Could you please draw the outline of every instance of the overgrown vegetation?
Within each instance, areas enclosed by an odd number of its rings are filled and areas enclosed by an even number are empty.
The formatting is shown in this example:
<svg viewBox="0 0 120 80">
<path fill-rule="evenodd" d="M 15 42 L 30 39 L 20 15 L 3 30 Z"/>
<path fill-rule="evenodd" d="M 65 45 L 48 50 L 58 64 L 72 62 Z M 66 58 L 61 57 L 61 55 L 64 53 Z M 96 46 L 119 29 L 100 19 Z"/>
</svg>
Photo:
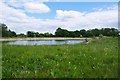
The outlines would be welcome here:
<svg viewBox="0 0 120 80">
<path fill-rule="evenodd" d="M 2 63 L 3 67 L 2 71 L 3 75 L 2 74 L 3 78 L 46 78 L 62 78 L 66 77 L 75 78 L 114 78 L 118 77 L 118 38 L 104 38 L 100 40 L 94 40 L 88 44 L 84 44 L 68 45 L 63 45 L 43 46 L 33 46 L 11 45 L 7 45 L 3 44 L 2 49 Z"/>
</svg>

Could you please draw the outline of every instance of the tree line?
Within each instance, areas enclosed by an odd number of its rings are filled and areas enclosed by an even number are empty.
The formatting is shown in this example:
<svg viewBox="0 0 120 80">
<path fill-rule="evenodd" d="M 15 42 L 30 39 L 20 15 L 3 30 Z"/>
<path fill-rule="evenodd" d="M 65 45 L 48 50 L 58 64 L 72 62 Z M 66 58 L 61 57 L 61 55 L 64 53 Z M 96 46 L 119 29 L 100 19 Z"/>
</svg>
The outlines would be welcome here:
<svg viewBox="0 0 120 80">
<path fill-rule="evenodd" d="M 94 29 L 87 30 L 83 29 L 74 31 L 68 31 L 67 29 L 57 28 L 55 32 L 55 34 L 49 33 L 50 32 L 45 33 L 41 33 L 32 31 L 27 31 L 26 35 L 22 33 L 21 34 L 17 34 L 13 31 L 12 31 L 9 29 L 8 28 L 5 24 L 0 24 L 0 33 L 3 33 L 1 34 L 0 35 L 3 37 L 94 37 L 102 35 L 105 36 L 109 36 L 114 37 L 118 36 L 119 31 L 117 30 L 119 29 L 112 28 L 108 28 L 96 29 L 98 28 Z"/>
<path fill-rule="evenodd" d="M 65 29 L 58 28 L 55 33 L 56 36 L 63 37 L 93 37 L 101 35 L 106 36 L 114 36 L 112 37 L 118 36 L 119 31 L 117 29 L 113 28 L 108 28 L 96 29 L 98 28 L 89 30 L 81 29 L 79 32 L 78 30 L 74 31 L 69 31 Z"/>
<path fill-rule="evenodd" d="M 17 37 L 17 36 L 15 32 L 10 30 L 10 28 L 8 31 L 8 27 L 4 24 L 0 24 L 0 36 L 3 37 Z M 1 33 L 2 33 L 2 34 L 1 35 Z"/>
</svg>

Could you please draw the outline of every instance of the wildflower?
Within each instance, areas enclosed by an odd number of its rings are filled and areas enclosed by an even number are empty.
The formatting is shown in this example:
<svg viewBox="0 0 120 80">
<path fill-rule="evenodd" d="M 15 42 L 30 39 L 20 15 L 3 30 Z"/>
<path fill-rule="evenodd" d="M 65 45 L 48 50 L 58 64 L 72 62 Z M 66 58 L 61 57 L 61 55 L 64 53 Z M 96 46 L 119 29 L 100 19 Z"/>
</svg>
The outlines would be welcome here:
<svg viewBox="0 0 120 80">
<path fill-rule="evenodd" d="M 104 54 L 107 55 L 107 53 Z"/>
<path fill-rule="evenodd" d="M 56 57 L 58 56 L 57 54 Z"/>
<path fill-rule="evenodd" d="M 70 61 L 69 64 L 71 63 Z"/>
<path fill-rule="evenodd" d="M 73 68 L 76 69 L 76 67 Z"/>
</svg>

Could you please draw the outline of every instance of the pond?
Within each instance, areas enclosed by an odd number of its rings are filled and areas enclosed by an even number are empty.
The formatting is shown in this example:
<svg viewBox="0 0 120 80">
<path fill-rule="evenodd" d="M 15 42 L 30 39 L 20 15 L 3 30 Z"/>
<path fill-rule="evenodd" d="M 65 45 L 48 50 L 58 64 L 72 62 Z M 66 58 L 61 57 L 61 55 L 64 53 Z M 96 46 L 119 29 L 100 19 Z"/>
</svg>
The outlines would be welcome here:
<svg viewBox="0 0 120 80">
<path fill-rule="evenodd" d="M 18 40 L 14 41 L 2 41 L 2 44 L 7 44 L 20 45 L 54 45 L 67 44 L 78 44 L 83 42 L 83 40 Z"/>
</svg>

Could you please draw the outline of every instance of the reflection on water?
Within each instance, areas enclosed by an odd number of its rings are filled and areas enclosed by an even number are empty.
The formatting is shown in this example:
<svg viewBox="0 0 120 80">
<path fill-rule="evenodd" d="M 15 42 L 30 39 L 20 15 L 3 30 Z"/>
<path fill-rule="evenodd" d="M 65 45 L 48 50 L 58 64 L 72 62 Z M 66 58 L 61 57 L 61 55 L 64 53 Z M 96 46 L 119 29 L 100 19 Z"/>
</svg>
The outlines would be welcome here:
<svg viewBox="0 0 120 80">
<path fill-rule="evenodd" d="M 65 44 L 78 44 L 84 41 L 80 40 L 18 40 L 16 41 L 3 41 L 2 44 L 10 44 L 23 45 L 52 45 Z"/>
</svg>

